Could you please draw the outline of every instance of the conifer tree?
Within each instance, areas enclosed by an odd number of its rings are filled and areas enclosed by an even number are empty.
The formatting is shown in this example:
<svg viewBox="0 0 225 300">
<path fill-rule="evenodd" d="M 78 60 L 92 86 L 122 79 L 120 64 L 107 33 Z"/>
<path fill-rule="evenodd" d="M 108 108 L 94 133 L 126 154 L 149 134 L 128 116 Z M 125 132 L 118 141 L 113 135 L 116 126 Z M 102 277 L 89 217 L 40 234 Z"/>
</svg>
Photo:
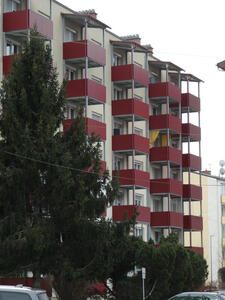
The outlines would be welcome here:
<svg viewBox="0 0 225 300">
<path fill-rule="evenodd" d="M 82 108 L 70 129 L 65 132 L 61 131 L 64 118 L 65 94 L 65 83 L 59 85 L 56 69 L 54 68 L 50 49 L 35 31 L 31 34 L 30 40 L 24 43 L 18 56 L 13 61 L 12 71 L 3 79 L 0 95 L 1 112 L 0 117 L 0 270 L 1 276 L 24 275 L 28 271 L 32 271 L 36 279 L 42 274 L 54 275 L 56 282 L 72 283 L 75 278 L 85 278 L 88 268 L 96 260 L 97 252 L 106 233 L 107 222 L 100 218 L 107 205 L 113 201 L 117 191 L 117 183 L 110 181 L 107 171 L 103 173 L 101 166 L 101 153 L 99 139 L 94 136 L 87 136 Z M 59 289 L 63 299 L 65 292 Z"/>
</svg>

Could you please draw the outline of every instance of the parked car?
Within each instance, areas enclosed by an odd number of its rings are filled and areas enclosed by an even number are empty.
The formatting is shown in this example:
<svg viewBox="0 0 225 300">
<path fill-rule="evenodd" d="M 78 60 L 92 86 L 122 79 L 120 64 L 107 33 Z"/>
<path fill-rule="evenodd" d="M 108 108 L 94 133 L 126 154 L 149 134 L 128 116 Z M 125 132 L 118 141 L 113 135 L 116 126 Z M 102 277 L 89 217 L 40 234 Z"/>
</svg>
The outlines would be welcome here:
<svg viewBox="0 0 225 300">
<path fill-rule="evenodd" d="M 213 292 L 185 292 L 176 295 L 168 299 L 169 300 L 212 300 L 210 299 L 217 300 L 225 300 L 225 296 L 220 294 L 221 293 Z"/>
<path fill-rule="evenodd" d="M 0 300 L 47 300 L 49 299 L 46 293 L 46 291 L 23 286 L 23 285 L 12 286 L 6 285 L 0 285 Z"/>
</svg>

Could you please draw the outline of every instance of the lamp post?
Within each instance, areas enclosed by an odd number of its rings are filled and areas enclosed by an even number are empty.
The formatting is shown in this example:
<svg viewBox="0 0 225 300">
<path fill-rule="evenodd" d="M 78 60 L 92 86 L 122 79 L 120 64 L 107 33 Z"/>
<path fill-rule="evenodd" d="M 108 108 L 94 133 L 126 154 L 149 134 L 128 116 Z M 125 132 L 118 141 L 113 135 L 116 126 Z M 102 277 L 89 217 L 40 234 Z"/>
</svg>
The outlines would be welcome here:
<svg viewBox="0 0 225 300">
<path fill-rule="evenodd" d="M 144 281 L 146 278 L 146 268 L 142 268 L 142 282 L 143 296 L 143 300 L 145 300 L 145 288 Z"/>
</svg>

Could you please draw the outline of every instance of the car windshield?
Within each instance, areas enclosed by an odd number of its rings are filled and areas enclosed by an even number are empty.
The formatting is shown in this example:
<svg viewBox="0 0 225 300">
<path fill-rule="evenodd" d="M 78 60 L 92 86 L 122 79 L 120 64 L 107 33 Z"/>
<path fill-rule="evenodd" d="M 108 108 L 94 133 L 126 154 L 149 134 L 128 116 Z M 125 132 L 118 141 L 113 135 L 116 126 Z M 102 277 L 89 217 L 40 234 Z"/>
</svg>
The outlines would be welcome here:
<svg viewBox="0 0 225 300">
<path fill-rule="evenodd" d="M 39 299 L 40 300 L 48 300 L 48 297 L 46 293 L 41 293 L 37 295 Z"/>
</svg>

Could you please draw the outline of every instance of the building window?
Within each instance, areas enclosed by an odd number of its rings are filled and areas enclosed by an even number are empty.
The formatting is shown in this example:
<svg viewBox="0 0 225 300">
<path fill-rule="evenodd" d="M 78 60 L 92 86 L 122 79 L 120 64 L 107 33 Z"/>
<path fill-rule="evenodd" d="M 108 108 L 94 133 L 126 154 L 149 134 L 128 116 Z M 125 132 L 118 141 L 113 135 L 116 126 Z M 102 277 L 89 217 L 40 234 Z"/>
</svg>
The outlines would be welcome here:
<svg viewBox="0 0 225 300">
<path fill-rule="evenodd" d="M 102 115 L 96 112 L 92 112 L 92 119 L 96 120 L 94 121 L 102 122 Z"/>
<path fill-rule="evenodd" d="M 122 89 L 120 88 L 114 88 L 114 100 L 118 100 L 122 99 Z"/>
<path fill-rule="evenodd" d="M 67 67 L 66 70 L 66 76 L 67 80 L 73 80 L 77 79 L 77 71 L 78 70 L 74 69 Z"/>
<path fill-rule="evenodd" d="M 12 55 L 18 54 L 19 50 L 19 44 L 14 42 L 15 41 L 7 40 L 6 45 L 6 54 L 7 56 Z"/>
<path fill-rule="evenodd" d="M 115 155 L 114 160 L 114 169 L 117 170 L 122 170 L 123 168 L 123 160 L 121 156 Z"/>
<path fill-rule="evenodd" d="M 72 107 L 68 106 L 67 109 L 67 118 L 70 119 L 75 119 L 76 115 L 76 112 L 74 107 Z"/>
<path fill-rule="evenodd" d="M 138 237 L 142 237 L 143 239 L 143 227 L 139 226 L 135 226 L 135 230 L 134 228 L 135 232 L 135 236 Z"/>
<path fill-rule="evenodd" d="M 17 11 L 21 9 L 21 4 L 20 0 L 8 0 L 7 3 L 7 10 L 8 12 Z"/>
<path fill-rule="evenodd" d="M 119 135 L 123 134 L 122 125 L 122 123 L 118 122 L 114 122 L 114 135 Z"/>
<path fill-rule="evenodd" d="M 77 40 L 77 35 L 76 31 L 68 27 L 66 27 L 65 30 L 64 42 L 73 42 Z"/>
<path fill-rule="evenodd" d="M 140 161 L 135 160 L 134 163 L 134 167 L 136 170 L 140 170 L 143 171 L 143 163 L 144 162 Z"/>
<path fill-rule="evenodd" d="M 114 53 L 113 56 L 113 66 L 118 66 L 122 64 L 122 56 L 120 54 L 116 53 Z"/>
<path fill-rule="evenodd" d="M 143 130 L 139 128 L 135 127 L 134 130 L 134 134 L 141 136 L 143 136 Z"/>
<path fill-rule="evenodd" d="M 143 195 L 141 194 L 135 194 L 135 205 L 138 206 L 143 206 Z"/>
<path fill-rule="evenodd" d="M 163 210 L 162 206 L 162 202 L 160 200 L 156 199 L 153 200 L 153 205 L 154 207 L 153 208 L 154 212 L 159 212 Z"/>
</svg>

